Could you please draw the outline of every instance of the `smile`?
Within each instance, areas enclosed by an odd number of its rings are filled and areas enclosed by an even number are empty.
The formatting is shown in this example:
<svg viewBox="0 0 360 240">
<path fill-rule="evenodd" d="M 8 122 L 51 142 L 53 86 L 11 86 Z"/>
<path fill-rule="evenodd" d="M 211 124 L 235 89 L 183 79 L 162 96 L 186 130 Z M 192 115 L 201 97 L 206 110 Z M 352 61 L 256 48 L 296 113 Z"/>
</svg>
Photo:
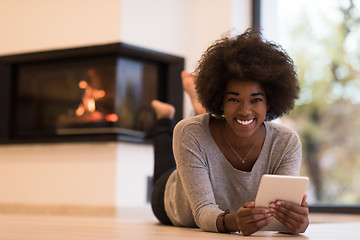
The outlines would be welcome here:
<svg viewBox="0 0 360 240">
<path fill-rule="evenodd" d="M 250 125 L 254 120 L 254 119 L 242 121 L 243 120 L 238 120 L 237 118 L 237 122 L 242 125 Z"/>
</svg>

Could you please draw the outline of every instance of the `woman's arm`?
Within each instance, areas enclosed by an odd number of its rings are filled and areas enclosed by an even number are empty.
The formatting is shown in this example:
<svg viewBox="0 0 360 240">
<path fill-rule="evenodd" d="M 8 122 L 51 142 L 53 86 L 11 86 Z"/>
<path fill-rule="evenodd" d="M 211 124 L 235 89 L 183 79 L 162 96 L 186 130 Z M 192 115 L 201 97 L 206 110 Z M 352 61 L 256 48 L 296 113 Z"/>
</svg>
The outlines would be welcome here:
<svg viewBox="0 0 360 240">
<path fill-rule="evenodd" d="M 206 231 L 210 231 L 217 232 L 216 223 L 217 216 L 223 211 L 218 206 L 215 200 L 213 186 L 210 179 L 207 155 L 206 156 L 206 151 L 207 144 L 203 144 L 205 136 L 201 128 L 196 124 L 194 124 L 182 121 L 177 124 L 174 130 L 174 154 L 177 165 L 177 170 L 184 193 L 191 207 L 194 220 L 197 226 Z"/>
</svg>

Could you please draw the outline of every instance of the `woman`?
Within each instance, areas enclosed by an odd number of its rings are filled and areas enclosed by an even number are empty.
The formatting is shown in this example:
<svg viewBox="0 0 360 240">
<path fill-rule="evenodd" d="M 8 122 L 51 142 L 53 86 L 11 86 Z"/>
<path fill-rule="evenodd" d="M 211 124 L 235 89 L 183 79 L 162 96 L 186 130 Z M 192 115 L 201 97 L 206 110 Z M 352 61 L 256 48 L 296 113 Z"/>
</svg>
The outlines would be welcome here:
<svg viewBox="0 0 360 240">
<path fill-rule="evenodd" d="M 161 177 L 157 177 L 153 195 L 153 209 L 155 214 L 162 223 L 178 226 L 193 227 L 197 226 L 206 231 L 221 232 L 233 232 L 240 231 L 245 235 L 250 235 L 267 225 L 274 217 L 284 224 L 292 234 L 304 232 L 308 225 L 308 208 L 305 195 L 301 205 L 295 204 L 281 200 L 271 204 L 269 208 L 254 207 L 254 201 L 262 174 L 299 175 L 301 159 L 301 145 L 298 135 L 292 130 L 269 121 L 287 114 L 294 106 L 294 101 L 298 97 L 299 89 L 293 62 L 281 47 L 263 39 L 261 33 L 253 29 L 248 29 L 245 33 L 235 37 L 224 37 L 209 47 L 200 60 L 196 73 L 196 89 L 200 102 L 208 113 L 183 120 L 177 124 L 174 130 L 173 147 L 176 165 L 170 164 L 162 173 Z M 155 167 L 161 165 L 155 158 Z"/>
</svg>

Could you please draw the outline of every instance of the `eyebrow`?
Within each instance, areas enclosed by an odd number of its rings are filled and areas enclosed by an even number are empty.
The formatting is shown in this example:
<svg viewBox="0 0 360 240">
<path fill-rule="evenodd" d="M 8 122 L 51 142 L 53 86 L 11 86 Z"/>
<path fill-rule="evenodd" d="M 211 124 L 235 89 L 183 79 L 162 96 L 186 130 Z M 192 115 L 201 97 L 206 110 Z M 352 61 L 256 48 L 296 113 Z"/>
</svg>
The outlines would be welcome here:
<svg viewBox="0 0 360 240">
<path fill-rule="evenodd" d="M 252 93 L 251 96 L 265 96 L 263 93 L 259 92 L 255 93 Z M 225 95 L 229 94 L 239 96 L 239 93 L 238 92 L 234 92 L 228 91 L 230 92 L 226 92 Z"/>
</svg>

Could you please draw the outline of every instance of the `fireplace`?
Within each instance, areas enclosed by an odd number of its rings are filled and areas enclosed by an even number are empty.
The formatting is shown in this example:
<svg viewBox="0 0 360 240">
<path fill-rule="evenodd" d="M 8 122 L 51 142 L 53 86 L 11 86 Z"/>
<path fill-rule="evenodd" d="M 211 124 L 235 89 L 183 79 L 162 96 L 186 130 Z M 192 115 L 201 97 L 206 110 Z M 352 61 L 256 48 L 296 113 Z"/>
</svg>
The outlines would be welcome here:
<svg viewBox="0 0 360 240">
<path fill-rule="evenodd" d="M 0 122 L 0 142 L 5 143 L 63 141 L 83 141 L 120 140 L 142 142 L 151 139 L 151 130 L 155 120 L 150 104 L 152 99 L 157 99 L 171 103 L 177 108 L 175 121 L 181 120 L 182 116 L 183 95 L 181 81 L 181 72 L 184 66 L 184 58 L 121 43 L 111 44 L 13 55 L 0 57 L 0 103 L 2 115 Z"/>
</svg>

